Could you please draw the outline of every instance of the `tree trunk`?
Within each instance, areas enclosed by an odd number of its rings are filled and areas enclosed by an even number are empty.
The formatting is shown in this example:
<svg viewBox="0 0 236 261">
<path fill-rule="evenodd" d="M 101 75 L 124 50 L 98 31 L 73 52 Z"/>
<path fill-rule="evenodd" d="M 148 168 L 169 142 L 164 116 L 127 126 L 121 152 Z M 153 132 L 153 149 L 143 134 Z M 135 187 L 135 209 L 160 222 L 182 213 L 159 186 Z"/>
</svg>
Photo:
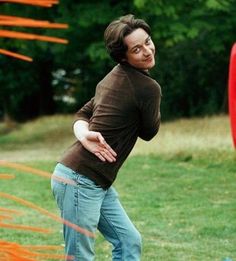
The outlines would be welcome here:
<svg viewBox="0 0 236 261">
<path fill-rule="evenodd" d="M 15 128 L 16 126 L 16 122 L 11 116 L 9 112 L 9 102 L 7 98 L 5 98 L 5 102 L 3 102 L 3 121 L 5 125 L 6 129 L 10 130 Z"/>
<path fill-rule="evenodd" d="M 55 104 L 53 98 L 53 93 L 54 95 L 52 84 L 52 79 L 53 61 L 53 57 L 48 52 L 38 63 L 38 76 L 40 88 L 39 93 L 39 111 L 40 115 L 50 115 L 54 113 L 55 111 Z"/>
</svg>

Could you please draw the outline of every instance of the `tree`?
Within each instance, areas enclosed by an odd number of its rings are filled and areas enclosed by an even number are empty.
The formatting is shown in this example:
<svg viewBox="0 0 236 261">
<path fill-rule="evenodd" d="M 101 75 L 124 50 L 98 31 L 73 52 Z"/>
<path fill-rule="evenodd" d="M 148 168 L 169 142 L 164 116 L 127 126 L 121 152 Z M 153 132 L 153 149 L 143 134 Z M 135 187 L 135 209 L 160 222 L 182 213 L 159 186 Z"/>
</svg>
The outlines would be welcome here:
<svg viewBox="0 0 236 261">
<path fill-rule="evenodd" d="M 157 44 L 157 50 L 160 66 L 158 66 L 154 73 L 160 81 L 163 88 L 163 99 L 162 106 L 164 118 L 185 117 L 210 114 L 227 111 L 227 89 L 228 63 L 229 53 L 232 45 L 235 40 L 236 19 L 235 14 L 236 8 L 235 1 L 229 0 L 218 1 L 216 0 L 202 0 L 189 2 L 184 0 L 176 2 L 174 1 L 157 1 L 135 0 L 134 3 L 144 14 L 147 14 L 146 18 L 152 26 L 153 30 L 153 36 Z"/>
<path fill-rule="evenodd" d="M 37 44 L 34 46 L 32 45 L 31 51 L 34 50 L 38 57 L 37 63 L 36 63 L 26 71 L 22 70 L 24 66 L 18 63 L 14 64 L 7 62 L 7 58 L 2 58 L 2 77 L 0 78 L 2 82 L 2 87 L 1 91 L 2 95 L 0 99 L 4 113 L 4 117 L 7 123 L 12 116 L 17 120 L 23 120 L 41 114 L 50 114 L 54 112 L 53 93 L 51 83 L 51 73 L 53 66 L 53 58 L 50 52 L 49 45 Z M 34 20 L 27 18 L 17 16 L 21 10 L 22 14 L 32 14 L 32 9 L 28 8 L 15 8 L 14 5 L 5 4 L 1 14 L 0 23 L 3 26 L 20 26 L 50 28 L 66 28 L 66 24 L 53 24 L 46 21 Z M 0 36 L 10 38 L 14 37 L 18 38 L 27 39 L 29 37 L 44 41 L 66 43 L 66 40 L 48 36 L 38 36 L 38 34 L 29 33 L 27 29 L 23 29 L 23 32 L 5 30 L 1 30 Z M 2 42 L 5 48 L 7 45 L 10 49 L 19 50 L 30 49 L 30 44 L 17 41 L 15 42 L 4 39 Z M 1 49 L 1 53 L 20 58 L 21 59 L 31 61 L 30 57 L 20 56 L 17 53 L 11 52 Z M 50 5 L 56 2 L 49 0 L 40 3 L 32 1 L 32 5 Z M 45 46 L 47 46 L 46 56 L 40 53 Z M 25 3 L 25 1 L 23 0 L 20 2 Z M 21 80 L 23 75 L 24 81 Z M 5 11 L 7 15 L 3 15 Z M 16 81 L 18 77 L 20 81 Z M 20 88 L 19 92 L 16 91 Z M 32 81 L 33 78 L 36 81 Z M 7 0 L 3 2 L 8 2 Z"/>
<path fill-rule="evenodd" d="M 157 66 L 150 73 L 161 83 L 163 95 L 162 104 L 162 116 L 164 120 L 179 117 L 186 117 L 217 113 L 226 111 L 227 97 L 228 60 L 231 47 L 235 39 L 236 18 L 235 14 L 236 8 L 235 0 L 200 0 L 192 1 L 182 0 L 178 1 L 148 0 L 119 1 L 115 0 L 87 1 L 63 0 L 57 7 L 45 12 L 40 9 L 28 8 L 24 10 L 25 15 L 48 20 L 68 23 L 71 27 L 63 32 L 55 32 L 55 36 L 59 35 L 69 40 L 70 44 L 67 47 L 45 43 L 25 43 L 18 41 L 3 43 L 22 51 L 28 50 L 36 60 L 30 67 L 22 62 L 15 63 L 6 58 L 1 58 L 0 62 L 4 70 L 3 75 L 7 75 L 8 80 L 0 78 L 2 87 L 4 85 L 5 92 L 1 89 L 2 94 L 14 100 L 12 110 L 14 115 L 19 115 L 23 102 L 19 103 L 20 96 L 34 97 L 35 102 L 33 106 L 35 116 L 47 113 L 42 109 L 47 107 L 37 100 L 39 96 L 53 103 L 54 112 L 73 112 L 93 96 L 96 85 L 114 65 L 106 52 L 103 41 L 103 32 L 111 20 L 125 14 L 131 13 L 146 20 L 152 27 L 152 37 L 157 47 Z M 55 97 L 62 97 L 65 95 L 75 99 L 75 103 L 71 105 L 62 101 L 55 101 Z M 19 89 L 18 82 L 13 83 L 16 76 L 23 82 Z M 26 119 L 32 116 L 29 112 L 20 113 L 20 115 L 24 114 Z M 14 7 L 13 11 L 15 15 L 23 11 Z M 47 85 L 41 75 L 47 75 Z M 5 6 L 5 12 L 9 11 L 10 6 Z M 49 30 L 40 30 L 41 34 Z M 41 95 L 42 90 L 48 91 Z M 20 88 L 21 95 L 17 94 Z M 63 71 L 63 75 L 57 74 Z"/>
<path fill-rule="evenodd" d="M 235 13 L 235 1 L 229 0 L 218 1 L 214 0 L 201 0 L 190 2 L 186 0 L 177 1 L 136 0 L 132 2 L 103 0 L 99 2 L 88 2 L 82 1 L 74 6 L 72 16 L 78 14 L 78 22 L 73 29 L 77 26 L 78 30 L 72 36 L 79 41 L 73 43 L 67 50 L 66 55 L 73 54 L 71 66 L 78 66 L 81 70 L 81 85 L 85 93 L 77 98 L 79 107 L 93 95 L 96 84 L 114 65 L 106 53 L 103 42 L 103 32 L 109 22 L 115 18 L 128 13 L 132 13 L 145 19 L 151 26 L 154 40 L 157 45 L 157 67 L 152 71 L 152 75 L 161 83 L 163 91 L 162 107 L 164 120 L 177 117 L 186 117 L 225 112 L 227 108 L 227 77 L 229 52 L 235 37 L 236 20 Z M 96 16 L 94 16 L 94 10 L 96 10 Z"/>
</svg>

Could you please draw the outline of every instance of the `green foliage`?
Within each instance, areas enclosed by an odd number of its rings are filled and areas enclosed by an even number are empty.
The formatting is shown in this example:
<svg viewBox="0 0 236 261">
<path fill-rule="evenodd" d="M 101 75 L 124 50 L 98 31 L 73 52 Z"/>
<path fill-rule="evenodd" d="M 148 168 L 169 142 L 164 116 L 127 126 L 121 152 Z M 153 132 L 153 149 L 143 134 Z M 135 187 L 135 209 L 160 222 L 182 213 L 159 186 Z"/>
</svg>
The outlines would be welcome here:
<svg viewBox="0 0 236 261">
<path fill-rule="evenodd" d="M 52 113 L 56 111 L 63 112 L 70 112 L 81 106 L 93 95 L 97 82 L 101 80 L 114 64 L 108 56 L 104 47 L 103 38 L 104 30 L 111 20 L 128 13 L 132 13 L 148 22 L 152 29 L 152 36 L 157 48 L 157 66 L 152 72 L 153 77 L 159 81 L 162 87 L 163 94 L 162 107 L 162 119 L 169 119 L 183 116 L 187 117 L 217 113 L 227 110 L 227 84 L 229 56 L 231 47 L 235 41 L 236 13 L 235 0 L 206 0 L 190 1 L 184 0 L 178 1 L 150 0 L 116 1 L 118 0 L 84 1 L 64 0 L 57 6 L 50 9 L 46 9 L 7 4 L 3 5 L 1 12 L 13 15 L 17 15 L 66 23 L 70 25 L 69 30 L 59 30 L 25 29 L 23 30 L 43 34 L 50 34 L 66 38 L 71 42 L 67 46 L 37 42 L 30 42 L 15 40 L 0 39 L 2 46 L 22 53 L 29 54 L 35 59 L 35 63 L 31 65 L 1 56 L 2 75 L 8 75 L 7 80 L 0 76 L 1 89 L 0 104 L 5 104 L 10 96 L 12 100 L 0 108 L 16 119 L 21 120 L 42 114 Z M 76 99 L 76 104 L 72 105 L 51 100 L 60 93 L 61 97 L 69 95 Z M 40 98 L 31 109 L 20 112 L 22 105 L 28 103 L 29 95 Z M 63 69 L 66 73 L 65 77 L 60 79 L 57 85 L 51 85 L 54 79 L 51 74 L 59 69 Z M 21 94 L 17 93 L 19 82 L 15 79 L 17 70 L 24 80 L 20 87 Z M 49 62 L 46 88 L 43 73 L 40 67 L 46 68 Z M 41 89 L 48 98 L 48 110 L 43 110 L 46 106 L 43 102 Z M 77 70 L 81 71 L 79 75 L 72 74 Z M 11 67 L 7 66 L 10 61 Z M 70 80 L 65 82 L 65 78 Z"/>
<path fill-rule="evenodd" d="M 221 112 L 227 110 L 227 88 L 228 66 L 230 50 L 232 45 L 235 40 L 235 33 L 236 19 L 234 14 L 236 9 L 235 1 L 226 0 L 224 1 L 178 1 L 178 3 L 173 1 L 143 1 L 139 0 L 134 2 L 138 8 L 147 14 L 146 20 L 150 23 L 153 30 L 153 37 L 157 45 L 157 53 L 158 67 L 154 69 L 153 75 L 158 79 L 162 86 L 163 92 L 162 110 L 164 119 L 168 119 L 183 116 L 187 117 L 197 115 L 203 115 Z"/>
</svg>

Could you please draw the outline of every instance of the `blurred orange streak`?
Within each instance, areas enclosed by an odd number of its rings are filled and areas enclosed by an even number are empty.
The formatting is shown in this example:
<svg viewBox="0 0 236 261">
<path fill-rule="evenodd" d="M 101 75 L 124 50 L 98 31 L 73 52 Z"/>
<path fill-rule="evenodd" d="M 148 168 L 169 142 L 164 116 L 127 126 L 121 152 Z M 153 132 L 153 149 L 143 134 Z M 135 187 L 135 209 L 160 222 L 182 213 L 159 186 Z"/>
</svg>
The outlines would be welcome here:
<svg viewBox="0 0 236 261">
<path fill-rule="evenodd" d="M 72 223 L 55 215 L 44 209 L 30 202 L 12 195 L 6 193 L 0 192 L 0 197 L 10 199 L 17 202 L 21 204 L 29 207 L 36 210 L 45 215 L 56 221 L 64 224 L 72 228 L 78 232 L 85 235 L 89 237 L 95 237 L 95 235 L 94 233 L 87 230 L 78 226 L 78 225 Z"/>
<path fill-rule="evenodd" d="M 42 20 L 38 20 L 27 18 L 12 16 L 0 15 L 0 22 L 3 26 L 5 22 L 7 26 L 9 22 L 10 23 L 13 23 L 14 21 L 14 26 L 18 26 L 18 24 L 22 24 L 24 26 L 29 26 L 32 24 L 38 24 L 39 26 L 39 27 L 47 25 L 53 28 L 67 29 L 69 27 L 68 24 L 58 23 L 51 23 L 48 21 Z"/>
<path fill-rule="evenodd" d="M 47 234 L 52 232 L 52 230 L 41 228 L 29 226 L 17 225 L 2 223 L 0 221 L 0 227 L 3 228 L 18 229 L 24 230 L 28 230 L 41 233 L 47 233 Z"/>
<path fill-rule="evenodd" d="M 26 61 L 31 62 L 33 61 L 32 58 L 28 57 L 29 56 L 22 55 L 17 53 L 2 49 L 0 49 L 0 54 L 2 54 L 16 58 Z"/>
<path fill-rule="evenodd" d="M 60 259 L 65 258 L 65 255 L 55 254 L 48 254 L 39 253 L 35 254 L 39 257 L 50 258 L 50 259 L 54 259 L 58 260 L 60 257 Z M 66 260 L 74 260 L 74 257 L 70 256 L 68 256 L 67 255 Z"/>
<path fill-rule="evenodd" d="M 56 246 L 52 245 L 54 246 L 47 245 L 43 246 L 44 245 L 40 245 L 34 246 L 36 245 L 26 245 L 23 247 L 37 250 L 59 250 L 64 248 L 61 246 Z"/>
<path fill-rule="evenodd" d="M 0 30 L 0 37 L 8 38 L 12 38 L 28 40 L 37 40 L 51 42 L 59 43 L 63 44 L 67 44 L 68 42 L 69 41 L 61 38 L 46 36 L 44 36 L 33 34 L 19 32 L 6 30 Z"/>
<path fill-rule="evenodd" d="M 14 179 L 15 177 L 15 175 L 11 174 L 4 174 L 0 173 L 0 179 Z M 1 48 L 0 51 L 1 53 Z"/>
<path fill-rule="evenodd" d="M 0 240 L 0 254 L 3 254 L 4 255 L 6 259 L 2 259 L 0 258 L 1 261 L 5 260 L 18 261 L 35 261 L 35 259 L 28 258 L 31 257 L 35 257 L 35 253 L 31 252 L 28 250 L 23 248 L 22 246 L 15 243 L 8 242 Z M 1 255 L 0 256 L 1 258 Z"/>
<path fill-rule="evenodd" d="M 34 21 L 34 19 L 20 17 L 14 16 L 4 15 L 0 15 L 0 20 L 17 20 L 22 21 L 20 20 L 24 21 L 28 21 L 26 20 L 30 21 Z"/>
<path fill-rule="evenodd" d="M 40 170 L 30 167 L 26 166 L 22 164 L 9 162 L 1 160 L 0 161 L 0 166 L 7 167 L 23 171 L 29 172 L 43 177 L 50 178 L 51 178 L 51 173 L 44 171 Z"/>
<path fill-rule="evenodd" d="M 35 27 L 42 27 L 60 29 L 66 29 L 68 28 L 68 24 L 56 23 L 50 23 L 49 21 L 41 20 L 36 20 L 28 18 L 18 17 L 12 16 L 0 15 L 0 25 L 12 26 L 16 26 Z"/>
<path fill-rule="evenodd" d="M 9 215 L 0 215 L 0 222 L 1 224 L 1 220 L 10 219 L 14 218 L 13 217 Z"/>
<path fill-rule="evenodd" d="M 7 20 L 1 21 L 0 19 L 0 25 L 5 26 L 17 26 L 32 27 L 49 28 L 60 29 L 64 29 L 68 28 L 68 25 L 66 24 L 52 23 L 41 21 L 43 22 L 39 21 L 35 20 L 36 21 L 23 21 L 19 20 L 5 21 Z"/>
<path fill-rule="evenodd" d="M 64 29 L 68 28 L 68 24 L 55 23 L 51 23 L 47 21 L 43 21 L 26 18 L 16 17 L 14 16 L 0 15 L 0 26 L 15 26 L 34 27 L 45 28 L 60 29 Z M 35 40 L 51 42 L 63 44 L 67 44 L 68 42 L 66 39 L 58 38 L 57 37 L 43 36 L 35 34 L 25 33 L 13 31 L 4 30 L 0 30 L 0 37 L 8 38 L 12 38 L 28 40 Z M 60 0 L 0 0 L 0 4 L 3 3 L 11 3 L 26 4 L 39 6 L 44 7 L 52 7 L 53 4 L 58 4 Z M 31 62 L 33 58 L 3 49 L 0 49 L 0 54 L 3 54 L 9 56 L 26 61 Z"/>
<path fill-rule="evenodd" d="M 23 3 L 44 3 L 55 4 L 59 2 L 59 0 L 0 0 L 1 2 L 5 2 L 12 3 L 10 2 Z"/>
<path fill-rule="evenodd" d="M 53 232 L 49 229 L 39 228 L 37 227 L 27 226 L 12 224 L 3 223 L 2 221 L 8 219 L 6 220 L 13 219 L 13 217 L 12 215 L 8 215 L 4 214 L 3 216 L 1 213 L 0 218 L 0 228 L 6 228 L 15 229 L 28 230 L 36 232 L 45 233 L 49 233 Z M 11 214 L 15 214 L 16 211 L 11 211 Z"/>
<path fill-rule="evenodd" d="M 60 259 L 64 259 L 66 255 L 39 253 L 33 252 L 27 249 L 28 247 L 23 246 L 15 243 L 9 242 L 4 241 L 0 240 L 0 261 L 36 261 L 36 259 L 34 258 L 40 257 L 40 261 L 42 257 L 47 258 L 59 260 Z M 71 256 L 66 256 L 67 260 L 73 260 L 75 259 Z M 38 249 L 40 250 L 39 246 Z"/>
<path fill-rule="evenodd" d="M 23 213 L 19 211 L 6 208 L 4 208 L 0 207 L 0 211 L 11 213 L 19 215 L 22 215 Z"/>
<path fill-rule="evenodd" d="M 57 0 L 0 0 L 0 2 L 11 3 L 26 4 L 30 5 L 34 5 L 44 7 L 52 7 L 53 4 L 58 4 L 59 1 Z"/>
<path fill-rule="evenodd" d="M 21 164 L 4 161 L 0 160 L 0 166 L 8 167 L 28 172 L 32 174 L 32 173 L 43 177 L 50 178 L 48 179 L 52 178 L 60 182 L 64 182 L 71 185 L 76 185 L 76 182 L 70 179 L 69 179 L 58 177 L 55 175 L 51 175 L 51 173 L 26 166 Z"/>
</svg>

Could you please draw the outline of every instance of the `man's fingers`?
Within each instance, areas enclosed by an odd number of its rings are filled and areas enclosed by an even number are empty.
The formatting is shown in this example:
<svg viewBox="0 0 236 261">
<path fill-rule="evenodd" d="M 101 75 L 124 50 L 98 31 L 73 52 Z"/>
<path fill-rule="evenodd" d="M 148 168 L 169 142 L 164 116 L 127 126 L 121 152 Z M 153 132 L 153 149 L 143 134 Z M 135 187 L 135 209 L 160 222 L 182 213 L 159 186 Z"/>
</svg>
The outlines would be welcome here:
<svg viewBox="0 0 236 261">
<path fill-rule="evenodd" d="M 106 143 L 104 138 L 103 137 L 99 132 L 97 137 L 99 141 L 102 145 L 106 145 L 104 144 Z"/>
<path fill-rule="evenodd" d="M 104 148 L 108 154 L 112 157 L 116 157 L 117 155 L 117 153 L 105 142 L 103 145 Z"/>
<path fill-rule="evenodd" d="M 109 161 L 111 162 L 116 161 L 116 154 L 111 148 L 108 144 L 106 147 L 101 147 L 99 148 L 99 152 L 101 152 L 104 158 L 105 158 Z M 112 150 L 115 154 L 115 155 L 110 151 Z"/>
<path fill-rule="evenodd" d="M 112 156 L 112 155 L 109 151 L 105 151 L 104 149 L 101 150 L 94 153 L 97 157 L 103 161 L 107 161 L 111 163 L 116 161 L 116 158 Z"/>
<path fill-rule="evenodd" d="M 108 152 L 106 153 L 107 152 L 103 152 L 103 154 L 102 154 L 104 158 L 105 156 L 106 160 L 108 160 L 110 162 L 115 162 L 116 160 L 115 156 L 114 158 L 113 155 Z"/>
<path fill-rule="evenodd" d="M 109 145 L 109 148 L 108 149 L 111 154 L 115 157 L 117 156 L 117 154 Z"/>
<path fill-rule="evenodd" d="M 101 134 L 99 133 L 98 135 L 98 139 L 99 141 L 105 149 L 109 151 L 112 155 L 111 156 L 112 158 L 117 156 L 116 152 L 113 150 L 105 140 Z"/>
<path fill-rule="evenodd" d="M 102 156 L 100 152 L 95 152 L 94 154 L 102 161 L 106 161 L 106 159 Z"/>
</svg>

